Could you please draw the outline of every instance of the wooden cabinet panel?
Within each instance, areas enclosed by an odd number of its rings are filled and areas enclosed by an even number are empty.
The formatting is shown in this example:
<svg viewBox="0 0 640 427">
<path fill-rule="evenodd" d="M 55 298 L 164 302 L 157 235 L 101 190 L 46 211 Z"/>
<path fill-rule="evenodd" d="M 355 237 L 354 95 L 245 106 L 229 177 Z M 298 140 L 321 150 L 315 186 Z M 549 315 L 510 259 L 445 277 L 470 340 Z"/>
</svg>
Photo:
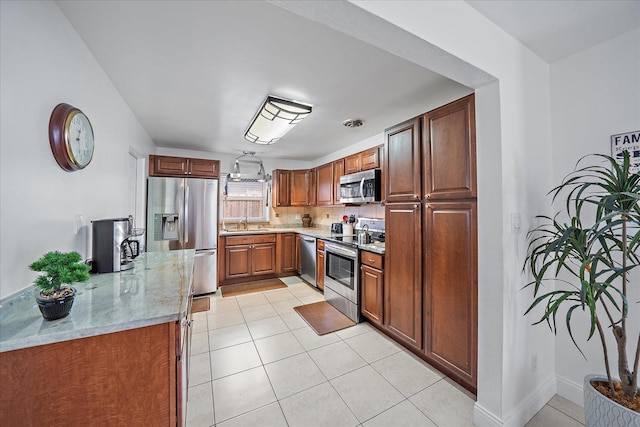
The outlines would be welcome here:
<svg viewBox="0 0 640 427">
<path fill-rule="evenodd" d="M 379 254 L 371 252 L 365 251 L 361 251 L 361 263 L 376 269 L 381 270 L 383 269 L 383 256 Z"/>
<path fill-rule="evenodd" d="M 360 153 L 356 153 L 358 154 L 351 155 L 345 158 L 344 161 L 344 173 L 347 174 L 358 172 L 361 170 L 360 161 Z"/>
<path fill-rule="evenodd" d="M 319 289 L 324 290 L 325 265 L 325 254 L 324 241 L 320 240 L 317 240 L 317 248 L 316 271 L 316 285 Z"/>
<path fill-rule="evenodd" d="M 251 245 L 227 245 L 225 248 L 225 278 L 227 279 L 243 277 L 247 277 L 251 275 L 250 255 Z"/>
<path fill-rule="evenodd" d="M 278 235 L 279 239 L 278 252 L 280 255 L 280 263 L 279 272 L 293 272 L 297 270 L 296 238 L 297 234 L 295 233 L 284 233 Z"/>
<path fill-rule="evenodd" d="M 344 159 L 340 159 L 333 162 L 333 204 L 340 204 L 340 177 L 344 175 L 345 165 Z"/>
<path fill-rule="evenodd" d="M 308 171 L 309 176 L 308 181 L 309 188 L 308 191 L 308 199 L 309 197 L 308 204 L 310 206 L 317 206 L 317 196 L 316 187 L 317 183 L 316 178 L 316 167 Z"/>
<path fill-rule="evenodd" d="M 477 196 L 476 173 L 475 109 L 474 104 L 474 95 L 470 95 L 423 115 L 424 173 L 424 198 L 432 200 L 473 198 Z"/>
<path fill-rule="evenodd" d="M 189 159 L 189 176 L 196 178 L 219 178 L 219 160 L 199 159 Z"/>
<path fill-rule="evenodd" d="M 422 349 L 422 261 L 421 257 L 422 249 L 421 203 L 387 204 L 385 208 L 386 232 L 385 253 L 384 310 L 384 324 L 387 329 L 400 340 L 417 349 Z"/>
<path fill-rule="evenodd" d="M 334 174 L 333 163 L 329 163 L 316 168 L 316 179 L 317 183 L 316 190 L 317 198 L 316 202 L 318 206 L 325 206 L 333 204 L 334 178 Z"/>
<path fill-rule="evenodd" d="M 475 201 L 426 204 L 424 211 L 425 237 L 424 271 L 425 282 L 424 295 L 425 321 L 425 354 L 437 364 L 442 365 L 465 382 L 475 388 L 477 379 L 477 214 Z"/>
<path fill-rule="evenodd" d="M 251 252 L 251 271 L 252 275 L 258 275 L 276 273 L 276 245 L 273 243 L 260 243 L 252 245 Z"/>
<path fill-rule="evenodd" d="M 188 169 L 187 158 L 167 156 L 163 156 L 149 155 L 149 176 L 183 176 L 188 174 Z"/>
<path fill-rule="evenodd" d="M 379 147 L 374 147 L 364 151 L 360 153 L 360 168 L 362 171 L 372 169 L 380 168 L 379 151 Z"/>
<path fill-rule="evenodd" d="M 290 175 L 288 170 L 281 170 L 277 169 L 273 171 L 272 184 L 272 205 L 275 207 L 285 207 L 290 206 Z"/>
<path fill-rule="evenodd" d="M 292 170 L 290 173 L 290 206 L 309 206 L 309 170 Z"/>
<path fill-rule="evenodd" d="M 165 156 L 149 155 L 149 176 L 156 176 L 182 177 L 205 178 L 219 178 L 219 160 L 189 158 L 170 156 Z"/>
<path fill-rule="evenodd" d="M 382 256 L 363 251 L 360 256 L 364 263 L 361 267 L 361 313 L 371 321 L 379 325 L 383 325 L 383 297 L 384 275 L 382 269 Z M 380 268 L 374 268 L 367 264 L 366 260 L 371 260 L 370 264 L 380 265 Z"/>
<path fill-rule="evenodd" d="M 177 416 L 178 378 L 176 370 L 176 349 L 180 349 L 180 336 L 176 334 L 175 322 L 5 352 L 1 354 L 0 373 L 0 418 L 5 426 L 80 426 L 95 423 L 100 425 L 153 426 L 181 425 Z M 55 375 L 49 367 L 56 361 Z"/>
<path fill-rule="evenodd" d="M 393 127 L 385 131 L 385 173 L 386 202 L 412 201 L 421 200 L 421 183 L 420 136 L 420 118 L 415 118 Z"/>
<path fill-rule="evenodd" d="M 301 239 L 299 234 L 296 234 L 295 244 L 296 264 L 296 271 L 299 275 L 301 272 Z"/>
</svg>

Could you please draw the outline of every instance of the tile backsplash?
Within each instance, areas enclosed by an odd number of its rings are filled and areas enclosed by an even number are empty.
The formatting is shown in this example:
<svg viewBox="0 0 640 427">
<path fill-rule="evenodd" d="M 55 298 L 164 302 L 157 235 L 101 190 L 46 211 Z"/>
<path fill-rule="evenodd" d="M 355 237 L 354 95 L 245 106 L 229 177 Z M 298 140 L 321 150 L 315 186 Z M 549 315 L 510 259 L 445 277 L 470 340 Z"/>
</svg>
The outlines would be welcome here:
<svg viewBox="0 0 640 427">
<path fill-rule="evenodd" d="M 381 218 L 385 218 L 385 209 L 383 205 L 379 204 L 368 204 L 357 206 L 340 206 L 318 207 L 290 207 L 270 208 L 270 224 L 276 226 L 293 226 L 297 225 L 302 226 L 302 215 L 308 213 L 312 219 L 311 226 L 321 228 L 330 228 L 331 223 L 341 222 L 344 215 L 355 215 L 356 217 Z"/>
</svg>

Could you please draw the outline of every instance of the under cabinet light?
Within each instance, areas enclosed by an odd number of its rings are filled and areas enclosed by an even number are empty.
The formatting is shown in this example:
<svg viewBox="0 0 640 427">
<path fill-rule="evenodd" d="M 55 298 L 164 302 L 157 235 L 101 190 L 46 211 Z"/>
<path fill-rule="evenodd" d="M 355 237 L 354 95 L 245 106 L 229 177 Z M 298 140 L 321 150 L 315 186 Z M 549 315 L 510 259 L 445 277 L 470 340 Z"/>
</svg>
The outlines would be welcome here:
<svg viewBox="0 0 640 427">
<path fill-rule="evenodd" d="M 272 96 L 268 96 L 251 123 L 244 136 L 246 140 L 254 143 L 268 145 L 276 142 L 292 128 L 312 112 L 312 106 Z"/>
</svg>

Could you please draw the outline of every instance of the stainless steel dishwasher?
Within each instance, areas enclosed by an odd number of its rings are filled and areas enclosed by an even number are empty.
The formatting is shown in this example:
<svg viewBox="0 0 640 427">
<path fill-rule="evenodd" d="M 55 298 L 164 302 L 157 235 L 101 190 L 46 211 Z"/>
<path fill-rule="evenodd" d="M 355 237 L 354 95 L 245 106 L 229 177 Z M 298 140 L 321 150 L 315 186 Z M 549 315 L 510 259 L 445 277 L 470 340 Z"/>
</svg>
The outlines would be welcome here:
<svg viewBox="0 0 640 427">
<path fill-rule="evenodd" d="M 316 239 L 317 238 L 300 234 L 301 243 L 300 248 L 301 273 L 300 277 L 310 284 L 317 287 L 316 280 Z"/>
</svg>

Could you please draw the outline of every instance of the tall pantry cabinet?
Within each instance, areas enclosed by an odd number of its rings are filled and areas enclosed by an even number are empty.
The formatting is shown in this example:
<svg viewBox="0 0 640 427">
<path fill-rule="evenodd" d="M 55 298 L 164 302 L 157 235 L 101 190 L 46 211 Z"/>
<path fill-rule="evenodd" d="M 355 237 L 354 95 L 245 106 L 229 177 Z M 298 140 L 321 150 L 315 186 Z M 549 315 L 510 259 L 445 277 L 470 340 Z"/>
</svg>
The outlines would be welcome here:
<svg viewBox="0 0 640 427">
<path fill-rule="evenodd" d="M 477 385 L 477 205 L 475 126 L 474 94 L 472 94 L 389 129 L 385 130 L 387 203 L 385 209 L 387 238 L 385 245 L 384 329 L 432 364 L 475 393 Z"/>
</svg>

